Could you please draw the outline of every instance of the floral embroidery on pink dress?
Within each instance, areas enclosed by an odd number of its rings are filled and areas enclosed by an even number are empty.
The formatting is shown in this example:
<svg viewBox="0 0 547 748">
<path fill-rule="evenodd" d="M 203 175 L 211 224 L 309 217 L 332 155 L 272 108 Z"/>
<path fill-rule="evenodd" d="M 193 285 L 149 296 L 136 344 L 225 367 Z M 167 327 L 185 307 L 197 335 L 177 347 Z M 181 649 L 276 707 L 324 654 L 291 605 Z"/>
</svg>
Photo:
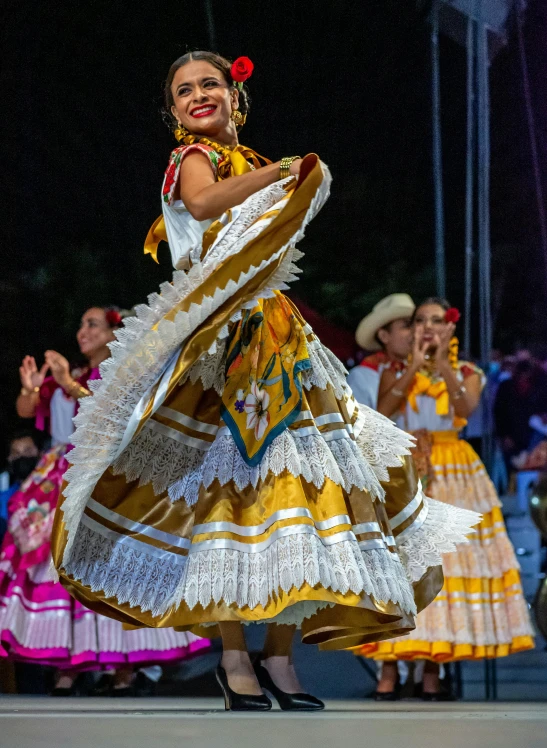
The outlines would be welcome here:
<svg viewBox="0 0 547 748">
<path fill-rule="evenodd" d="M 89 669 L 133 665 L 143 665 L 178 661 L 209 647 L 208 640 L 170 629 L 124 631 L 121 623 L 95 614 L 73 599 L 60 583 L 50 581 L 47 571 L 51 560 L 50 545 L 52 525 L 65 471 L 70 466 L 66 456 L 70 449 L 68 444 L 58 444 L 43 454 L 35 469 L 11 498 L 8 507 L 8 528 L 0 548 L 0 657 L 56 666 L 60 669 Z M 50 402 L 57 387 L 51 379 L 47 379 L 41 389 L 41 399 L 37 415 L 37 426 L 49 429 L 54 415 Z M 78 380 L 85 387 L 90 379 L 98 379 L 98 368 L 82 374 Z"/>
</svg>

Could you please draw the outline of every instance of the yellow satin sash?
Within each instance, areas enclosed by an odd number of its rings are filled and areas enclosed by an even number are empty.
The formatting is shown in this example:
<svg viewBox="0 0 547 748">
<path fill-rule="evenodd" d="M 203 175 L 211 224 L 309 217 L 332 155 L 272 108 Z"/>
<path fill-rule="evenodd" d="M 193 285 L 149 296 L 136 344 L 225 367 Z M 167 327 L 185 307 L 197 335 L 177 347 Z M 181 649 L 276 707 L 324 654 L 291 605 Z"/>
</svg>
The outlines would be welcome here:
<svg viewBox="0 0 547 748">
<path fill-rule="evenodd" d="M 411 387 L 408 393 L 407 398 L 410 405 L 415 412 L 419 412 L 417 397 L 423 395 L 431 397 L 436 400 L 436 413 L 440 416 L 448 416 L 450 413 L 450 399 L 448 389 L 446 383 L 443 379 L 437 381 L 433 381 L 430 376 L 417 371 Z M 461 429 L 467 424 L 467 420 L 458 416 L 454 416 L 453 422 L 454 428 Z"/>
</svg>

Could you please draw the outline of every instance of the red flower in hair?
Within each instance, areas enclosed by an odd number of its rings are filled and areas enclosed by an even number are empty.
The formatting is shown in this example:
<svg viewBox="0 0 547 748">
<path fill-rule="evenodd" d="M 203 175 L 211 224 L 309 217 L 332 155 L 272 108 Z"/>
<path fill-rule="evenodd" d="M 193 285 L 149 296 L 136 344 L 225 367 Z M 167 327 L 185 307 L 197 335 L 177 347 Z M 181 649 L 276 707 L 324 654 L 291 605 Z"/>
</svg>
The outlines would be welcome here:
<svg viewBox="0 0 547 748">
<path fill-rule="evenodd" d="M 238 83 L 243 83 L 252 75 L 254 68 L 253 62 L 247 57 L 242 56 L 236 59 L 231 67 L 231 75 L 233 80 Z"/>
<path fill-rule="evenodd" d="M 461 316 L 459 310 L 455 307 L 451 307 L 446 311 L 444 319 L 448 323 L 452 323 L 456 324 L 459 320 Z"/>
<path fill-rule="evenodd" d="M 111 328 L 119 327 L 122 323 L 122 318 L 119 312 L 115 310 L 108 310 L 106 313 L 106 320 L 108 324 Z"/>
</svg>

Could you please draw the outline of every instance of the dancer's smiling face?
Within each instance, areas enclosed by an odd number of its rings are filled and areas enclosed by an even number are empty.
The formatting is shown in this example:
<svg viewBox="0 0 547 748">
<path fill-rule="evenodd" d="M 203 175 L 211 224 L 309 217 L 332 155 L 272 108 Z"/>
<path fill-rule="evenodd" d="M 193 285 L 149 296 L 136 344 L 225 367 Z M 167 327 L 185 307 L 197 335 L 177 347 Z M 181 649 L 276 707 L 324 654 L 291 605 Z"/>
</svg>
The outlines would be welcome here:
<svg viewBox="0 0 547 748">
<path fill-rule="evenodd" d="M 445 320 L 445 310 L 441 305 L 434 303 L 427 303 L 422 305 L 416 310 L 413 321 L 414 331 L 418 328 L 422 330 L 422 340 L 425 342 L 433 343 L 435 336 L 443 332 L 447 324 Z"/>
<path fill-rule="evenodd" d="M 92 357 L 99 352 L 104 350 L 108 352 L 107 344 L 115 340 L 114 334 L 106 319 L 106 313 L 104 309 L 98 307 L 88 309 L 82 317 L 80 329 L 78 330 L 77 339 L 81 353 L 88 358 Z"/>
<path fill-rule="evenodd" d="M 187 63 L 176 71 L 171 86 L 171 92 L 174 104 L 171 109 L 173 116 L 192 134 L 217 138 L 221 137 L 230 131 L 232 123 L 230 117 L 232 110 L 237 109 L 239 97 L 237 90 L 226 81 L 222 72 L 209 62 L 196 60 Z"/>
</svg>

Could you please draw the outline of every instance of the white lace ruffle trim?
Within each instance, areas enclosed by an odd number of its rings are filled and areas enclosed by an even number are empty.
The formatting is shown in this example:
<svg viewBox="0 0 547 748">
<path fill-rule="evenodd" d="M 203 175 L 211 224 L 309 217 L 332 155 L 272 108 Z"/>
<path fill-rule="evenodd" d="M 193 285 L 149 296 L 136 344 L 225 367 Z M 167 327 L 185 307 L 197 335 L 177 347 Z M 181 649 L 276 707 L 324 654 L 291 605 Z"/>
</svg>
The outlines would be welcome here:
<svg viewBox="0 0 547 748">
<path fill-rule="evenodd" d="M 327 478 L 349 491 L 354 486 L 367 491 L 378 498 L 383 498 L 383 491 L 373 471 L 363 459 L 352 439 L 340 439 L 326 442 L 320 433 L 299 437 L 289 430 L 285 430 L 269 446 L 259 466 L 249 467 L 243 459 L 231 435 L 223 435 L 216 439 L 197 471 L 191 471 L 169 486 L 169 494 L 172 501 L 183 498 L 190 507 L 197 502 L 200 485 L 208 489 L 215 479 L 223 486 L 232 480 L 239 491 L 251 485 L 255 488 L 260 480 L 265 480 L 270 473 L 279 476 L 285 471 L 313 484 L 320 490 Z"/>
<path fill-rule="evenodd" d="M 409 613 L 416 612 L 411 584 L 398 556 L 385 549 L 360 550 L 357 541 L 345 540 L 327 547 L 313 535 L 295 534 L 275 540 L 264 552 L 250 553 L 229 549 L 215 549 L 191 553 L 185 561 L 173 554 L 165 555 L 161 562 L 153 555 L 114 541 L 85 526 L 81 526 L 66 571 L 95 591 L 103 590 L 106 597 L 115 597 L 119 603 L 128 603 L 158 616 L 185 603 L 191 611 L 199 604 L 204 608 L 214 602 L 254 609 L 260 605 L 264 607 L 274 594 L 302 588 L 305 583 L 342 593 L 369 594 L 379 601 L 393 601 Z"/>
<path fill-rule="evenodd" d="M 225 227 L 203 261 L 193 266 L 188 273 L 176 271 L 172 283 L 161 284 L 161 294 L 151 294 L 149 304 L 136 306 L 136 317 L 126 319 L 125 327 L 116 332 L 116 341 L 111 344 L 112 357 L 101 364 L 101 379 L 90 383 L 94 396 L 81 401 L 80 411 L 75 421 L 77 427 L 72 440 L 75 448 L 71 453 L 72 466 L 66 473 L 67 484 L 62 510 L 68 537 L 63 562 L 69 562 L 72 547 L 83 511 L 97 481 L 115 459 L 128 425 L 137 405 L 162 374 L 167 364 L 186 339 L 227 300 L 240 291 L 249 280 L 281 258 L 279 266 L 260 290 L 259 295 L 266 296 L 273 291 L 287 288 L 287 283 L 297 279 L 295 262 L 302 254 L 293 246 L 303 237 L 306 225 L 320 209 L 328 197 L 331 179 L 327 167 L 322 164 L 323 179 L 298 230 L 275 255 L 242 273 L 237 282 L 231 281 L 223 288 L 216 287 L 212 296 L 204 296 L 200 304 L 192 304 L 187 311 L 178 313 L 172 322 L 164 316 L 209 278 L 222 261 L 237 254 L 268 225 L 268 221 L 255 220 L 286 198 L 283 183 L 276 183 L 252 195 L 239 207 L 237 220 Z M 226 325 L 218 337 L 222 340 L 229 332 Z M 208 352 L 212 355 L 217 351 L 216 340 Z"/>
<path fill-rule="evenodd" d="M 311 368 L 302 372 L 302 384 L 308 391 L 313 387 L 317 387 L 322 390 L 326 390 L 329 385 L 333 388 L 336 398 L 341 400 L 345 397 L 351 396 L 351 390 L 346 380 L 347 371 L 340 361 L 329 349 L 322 345 L 318 339 L 314 337 L 312 341 L 308 343 L 308 352 L 311 365 Z"/>
<path fill-rule="evenodd" d="M 353 431 L 360 451 L 375 473 L 379 481 L 389 481 L 389 468 L 401 466 L 401 458 L 410 454 L 411 449 L 415 442 L 414 437 L 397 427 L 392 421 L 365 405 L 357 404 L 358 410 L 358 416 Z"/>
<path fill-rule="evenodd" d="M 458 544 L 469 543 L 468 536 L 474 532 L 471 528 L 480 522 L 481 515 L 472 511 L 455 507 L 424 497 L 424 502 L 428 511 L 426 520 L 415 532 L 398 544 L 398 549 L 403 563 L 412 581 L 418 581 L 430 567 L 442 564 L 442 558 L 443 554 L 454 552 Z"/>
<path fill-rule="evenodd" d="M 207 489 L 216 478 L 222 486 L 233 480 L 239 491 L 250 485 L 254 487 L 270 473 L 279 476 L 285 471 L 312 483 L 320 490 L 327 478 L 349 491 L 354 487 L 368 491 L 375 499 L 384 500 L 385 492 L 379 481 L 388 479 L 388 468 L 400 465 L 401 456 L 409 453 L 411 438 L 373 410 L 360 406 L 357 442 L 348 437 L 326 441 L 321 433 L 299 436 L 298 431 L 286 430 L 273 440 L 259 466 L 249 467 L 243 459 L 230 434 L 220 434 L 207 452 L 180 443 L 146 426 L 113 464 L 115 474 L 124 473 L 128 481 L 139 480 L 140 486 L 151 482 L 156 495 L 168 490 L 172 502 L 183 498 L 190 507 L 196 504 L 202 483 Z"/>
</svg>

